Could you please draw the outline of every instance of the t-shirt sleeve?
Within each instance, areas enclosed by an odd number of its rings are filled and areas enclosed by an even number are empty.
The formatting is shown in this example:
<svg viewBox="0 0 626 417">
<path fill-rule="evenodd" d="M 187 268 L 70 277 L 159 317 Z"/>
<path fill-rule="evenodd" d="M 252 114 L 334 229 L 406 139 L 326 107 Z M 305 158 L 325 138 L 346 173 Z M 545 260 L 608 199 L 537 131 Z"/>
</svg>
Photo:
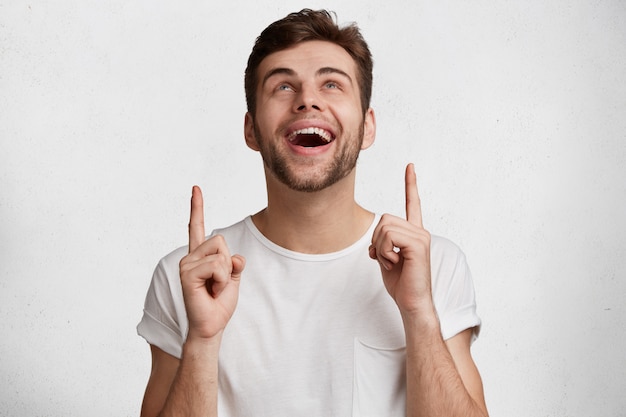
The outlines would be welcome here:
<svg viewBox="0 0 626 417">
<path fill-rule="evenodd" d="M 464 254 L 455 244 L 445 239 L 438 238 L 433 241 L 431 264 L 433 279 L 433 297 L 440 321 L 442 336 L 446 340 L 469 328 L 474 328 L 472 341 L 476 339 L 480 331 L 481 321 L 476 310 L 475 292 L 471 273 Z"/>
<path fill-rule="evenodd" d="M 146 297 L 144 305 L 143 316 L 137 327 L 137 333 L 149 343 L 178 358 L 182 357 L 182 346 L 186 337 L 188 326 L 178 269 L 178 263 L 181 256 L 177 256 L 177 250 L 160 261 L 155 269 Z"/>
</svg>

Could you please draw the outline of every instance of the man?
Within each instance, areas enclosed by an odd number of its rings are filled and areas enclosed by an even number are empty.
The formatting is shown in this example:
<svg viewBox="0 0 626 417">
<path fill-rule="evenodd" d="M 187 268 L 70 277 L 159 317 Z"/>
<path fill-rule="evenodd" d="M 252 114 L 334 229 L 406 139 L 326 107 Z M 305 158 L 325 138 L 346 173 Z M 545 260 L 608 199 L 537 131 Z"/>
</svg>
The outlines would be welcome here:
<svg viewBox="0 0 626 417">
<path fill-rule="evenodd" d="M 248 62 L 245 82 L 248 107 L 243 131 L 247 145 L 263 157 L 269 203 L 264 210 L 205 238 L 201 189 L 193 187 L 188 245 L 164 257 L 157 267 L 146 300 L 144 316 L 137 330 L 151 345 L 153 365 L 142 408 L 142 416 L 434 416 L 487 416 L 480 377 L 469 351 L 481 320 L 476 316 L 473 287 L 464 256 L 453 243 L 424 231 L 413 165 L 406 167 L 406 220 L 389 215 L 377 216 L 358 205 L 354 199 L 355 167 L 359 152 L 374 143 L 375 113 L 369 106 L 372 78 L 371 54 L 355 25 L 340 29 L 326 11 L 302 10 L 270 25 L 258 38 Z"/>
</svg>

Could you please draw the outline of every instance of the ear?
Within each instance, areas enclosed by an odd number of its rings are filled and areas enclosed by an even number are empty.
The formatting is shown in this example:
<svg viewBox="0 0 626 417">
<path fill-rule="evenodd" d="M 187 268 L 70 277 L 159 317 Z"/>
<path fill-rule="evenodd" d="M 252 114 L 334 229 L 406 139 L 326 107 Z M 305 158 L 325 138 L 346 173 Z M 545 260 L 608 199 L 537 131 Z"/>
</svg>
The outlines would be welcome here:
<svg viewBox="0 0 626 417">
<path fill-rule="evenodd" d="M 374 143 L 376 134 L 376 123 L 374 110 L 370 107 L 366 112 L 364 116 L 364 131 L 363 142 L 361 148 L 363 150 L 368 148 Z"/>
<path fill-rule="evenodd" d="M 254 121 L 252 116 L 250 112 L 246 112 L 244 122 L 244 135 L 247 146 L 251 149 L 256 151 L 260 150 L 256 137 L 254 126 Z"/>
</svg>

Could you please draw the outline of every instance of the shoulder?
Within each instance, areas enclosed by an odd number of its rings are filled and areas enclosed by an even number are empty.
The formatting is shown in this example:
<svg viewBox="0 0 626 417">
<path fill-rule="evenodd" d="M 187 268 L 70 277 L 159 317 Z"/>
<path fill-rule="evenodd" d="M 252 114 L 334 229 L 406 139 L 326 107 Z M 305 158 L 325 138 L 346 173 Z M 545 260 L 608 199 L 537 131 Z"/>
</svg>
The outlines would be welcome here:
<svg viewBox="0 0 626 417">
<path fill-rule="evenodd" d="M 461 248 L 454 242 L 444 237 L 438 236 L 432 236 L 431 241 L 431 271 L 434 290 L 439 291 L 445 288 L 449 288 L 455 282 L 459 283 L 471 281 L 471 275 L 467 260 L 465 255 Z"/>
<path fill-rule="evenodd" d="M 228 239 L 229 238 L 236 238 L 240 236 L 246 232 L 249 228 L 249 224 L 251 223 L 251 217 L 249 216 L 235 223 L 225 227 L 214 229 L 209 237 L 217 235 L 221 235 Z"/>
<path fill-rule="evenodd" d="M 449 239 L 438 235 L 431 235 L 431 262 L 436 261 L 442 261 L 446 260 L 448 261 L 465 259 L 465 255 L 460 247 L 456 243 Z"/>
<path fill-rule="evenodd" d="M 158 263 L 157 268 L 163 271 L 169 276 L 174 276 L 178 280 L 179 268 L 179 264 L 182 258 L 188 254 L 188 245 L 184 245 L 173 250 L 161 258 Z M 243 234 L 243 232 L 246 228 L 246 218 L 239 221 L 229 226 L 215 229 L 206 237 L 208 239 L 216 235 L 221 235 L 225 237 L 228 243 L 229 240 L 235 239 Z"/>
<path fill-rule="evenodd" d="M 205 238 L 209 239 L 217 235 L 221 235 L 227 238 L 234 238 L 244 233 L 246 227 L 247 217 L 229 226 L 215 229 Z M 159 265 L 163 265 L 165 267 L 170 267 L 174 264 L 178 269 L 178 264 L 183 257 L 189 253 L 189 245 L 185 245 L 175 249 L 166 255 L 159 261 Z"/>
</svg>

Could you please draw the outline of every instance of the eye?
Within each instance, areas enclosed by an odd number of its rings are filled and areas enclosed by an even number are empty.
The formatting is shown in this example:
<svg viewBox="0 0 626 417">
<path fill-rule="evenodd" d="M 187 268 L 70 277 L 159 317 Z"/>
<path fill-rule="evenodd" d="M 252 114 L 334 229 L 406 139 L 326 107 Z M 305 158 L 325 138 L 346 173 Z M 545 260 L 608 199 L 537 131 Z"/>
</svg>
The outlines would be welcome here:
<svg viewBox="0 0 626 417">
<path fill-rule="evenodd" d="M 277 88 L 278 91 L 293 91 L 293 88 L 288 84 L 279 84 Z"/>
<path fill-rule="evenodd" d="M 325 87 L 325 88 L 330 89 L 339 89 L 339 84 L 333 81 L 328 81 L 330 82 L 326 82 Z"/>
</svg>

